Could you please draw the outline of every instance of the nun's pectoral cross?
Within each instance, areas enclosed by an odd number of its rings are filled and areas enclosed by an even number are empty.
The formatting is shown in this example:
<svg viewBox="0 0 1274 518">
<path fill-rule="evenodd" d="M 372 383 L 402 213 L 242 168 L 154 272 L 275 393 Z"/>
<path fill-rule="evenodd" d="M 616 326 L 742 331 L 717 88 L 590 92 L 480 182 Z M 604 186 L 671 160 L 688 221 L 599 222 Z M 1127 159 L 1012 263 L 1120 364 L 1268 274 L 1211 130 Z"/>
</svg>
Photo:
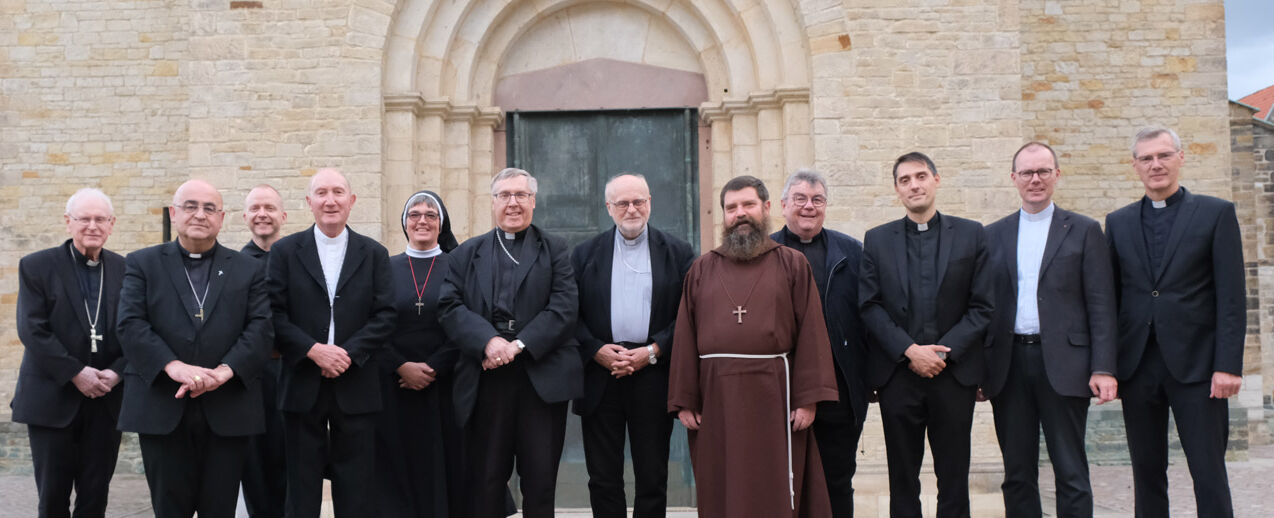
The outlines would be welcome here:
<svg viewBox="0 0 1274 518">
<path fill-rule="evenodd" d="M 97 334 L 95 326 L 91 326 L 89 339 L 91 340 L 91 352 L 96 353 L 98 350 L 98 341 L 103 339 L 102 335 Z"/>
<path fill-rule="evenodd" d="M 421 315 L 422 309 L 423 308 L 425 304 L 419 299 L 418 300 L 414 305 L 417 307 L 417 311 L 418 315 Z"/>
<path fill-rule="evenodd" d="M 741 306 L 736 306 L 735 310 L 730 313 L 734 314 L 737 318 L 737 323 L 742 324 L 743 315 L 748 312 Z"/>
</svg>

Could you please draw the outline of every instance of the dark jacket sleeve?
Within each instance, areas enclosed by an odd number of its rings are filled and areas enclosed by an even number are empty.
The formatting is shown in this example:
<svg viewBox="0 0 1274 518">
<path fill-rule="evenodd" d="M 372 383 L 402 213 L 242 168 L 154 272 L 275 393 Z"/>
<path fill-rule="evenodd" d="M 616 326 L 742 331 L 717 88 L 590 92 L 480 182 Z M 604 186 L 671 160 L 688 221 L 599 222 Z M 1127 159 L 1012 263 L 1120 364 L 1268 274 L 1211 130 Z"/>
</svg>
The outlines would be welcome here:
<svg viewBox="0 0 1274 518">
<path fill-rule="evenodd" d="M 32 260 L 40 261 L 44 259 L 41 254 L 22 258 L 19 263 L 19 288 L 17 304 L 17 326 L 18 336 L 25 348 L 26 354 L 47 376 L 60 384 L 64 384 L 68 382 L 84 368 L 84 363 L 72 355 L 54 333 L 48 310 L 50 304 L 49 295 L 44 291 L 48 284 L 38 277 L 53 275 L 48 270 L 48 266 L 31 264 Z M 42 270 L 36 273 L 33 269 Z"/>
<path fill-rule="evenodd" d="M 148 385 L 154 383 L 163 372 L 165 366 L 178 358 L 169 346 L 152 328 L 146 300 L 148 277 L 143 263 L 152 258 L 138 256 L 155 253 L 153 248 L 129 254 L 126 259 L 126 270 L 120 295 L 117 327 L 124 353 L 129 359 L 133 369 Z"/>
<path fill-rule="evenodd" d="M 1116 304 L 1114 287 L 1116 281 L 1112 272 L 1109 247 L 1096 221 L 1089 221 L 1084 230 L 1083 271 L 1082 285 L 1088 320 L 1091 345 L 1090 368 L 1092 372 L 1101 372 L 1113 375 L 1117 374 L 1117 329 L 1115 308 Z"/>
<path fill-rule="evenodd" d="M 580 354 L 586 365 L 590 362 L 605 343 L 602 339 L 594 336 L 584 319 L 580 317 L 575 328 L 575 337 L 580 345 Z M 588 252 L 595 244 L 596 237 L 582 243 L 573 250 L 571 256 L 572 269 L 578 281 L 580 275 L 586 271 L 585 267 L 590 256 Z M 579 305 L 588 303 L 583 296 L 578 296 Z M 578 309 L 579 314 L 583 315 L 583 307 Z"/>
<path fill-rule="evenodd" d="M 439 319 L 447 334 L 456 346 L 460 355 L 478 360 L 484 359 L 486 343 L 498 334 L 488 319 L 468 307 L 465 302 L 465 296 L 468 280 L 468 273 L 473 257 L 473 246 L 470 241 L 453 252 L 455 256 L 450 262 L 449 272 L 441 289 L 439 301 L 440 310 Z"/>
<path fill-rule="evenodd" d="M 267 262 L 267 288 L 271 305 L 275 340 L 274 345 L 282 354 L 286 363 L 290 365 L 295 365 L 306 359 L 306 355 L 317 340 L 291 321 L 289 313 L 289 297 L 291 269 L 296 251 L 295 240 L 286 238 L 273 247 Z"/>
<path fill-rule="evenodd" d="M 877 256 L 881 252 L 870 231 L 864 238 L 864 251 L 860 267 L 859 288 L 859 300 L 861 316 L 869 335 L 887 357 L 896 362 L 903 361 L 906 349 L 915 343 L 906 331 L 894 322 L 884 305 L 885 296 L 881 282 L 880 271 L 882 264 Z"/>
<path fill-rule="evenodd" d="M 372 308 L 367 308 L 372 312 L 363 325 L 342 343 L 336 344 L 346 350 L 352 362 L 361 367 L 379 350 L 387 344 L 396 326 L 397 314 L 393 304 L 392 272 L 387 252 L 382 246 L 368 238 L 359 236 L 367 241 L 366 246 L 369 261 L 372 266 Z M 365 308 L 354 308 L 361 311 Z"/>
<path fill-rule="evenodd" d="M 551 259 L 552 278 L 551 289 L 548 302 L 542 310 L 528 321 L 525 327 L 518 332 L 518 338 L 522 341 L 531 357 L 537 359 L 542 358 L 569 340 L 574 334 L 578 316 L 578 291 L 570 261 L 570 255 L 564 240 L 541 234 L 541 238 L 547 246 Z"/>
<path fill-rule="evenodd" d="M 675 275 L 677 276 L 676 286 L 681 286 L 690 267 L 694 263 L 695 256 L 690 246 L 683 241 L 667 238 L 666 242 L 676 267 Z M 674 338 L 676 322 L 675 316 L 665 328 L 657 331 L 650 339 L 659 346 L 661 355 L 668 359 L 674 343 Z M 681 290 L 677 290 L 675 297 L 667 303 L 675 305 L 679 303 Z"/>
<path fill-rule="evenodd" d="M 1226 202 L 1220 212 L 1212 240 L 1213 275 L 1216 292 L 1216 340 L 1213 362 L 1213 372 L 1225 372 L 1238 376 L 1242 376 L 1243 349 L 1246 333 L 1246 288 L 1241 236 L 1234 205 Z"/>
<path fill-rule="evenodd" d="M 221 362 L 229 366 L 239 381 L 256 377 L 260 374 L 268 357 L 274 335 L 273 327 L 271 323 L 271 312 L 265 278 L 264 264 L 254 260 L 248 261 L 242 261 L 253 270 L 246 300 L 246 309 L 247 313 L 243 330 L 239 337 L 222 358 Z"/>
</svg>

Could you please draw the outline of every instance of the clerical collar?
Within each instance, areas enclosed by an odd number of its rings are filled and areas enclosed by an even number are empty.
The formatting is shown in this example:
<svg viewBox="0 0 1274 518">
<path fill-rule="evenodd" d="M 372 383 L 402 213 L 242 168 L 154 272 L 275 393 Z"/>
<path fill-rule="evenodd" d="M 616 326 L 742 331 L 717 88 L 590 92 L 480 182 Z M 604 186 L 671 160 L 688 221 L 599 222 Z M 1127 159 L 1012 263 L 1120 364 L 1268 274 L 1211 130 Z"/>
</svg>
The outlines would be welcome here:
<svg viewBox="0 0 1274 518">
<path fill-rule="evenodd" d="M 931 228 L 939 224 L 940 220 L 940 213 L 935 212 L 932 218 L 928 221 L 924 223 L 916 223 L 909 217 L 904 217 L 904 219 L 907 230 L 914 232 L 926 232 Z"/>
<path fill-rule="evenodd" d="M 524 229 L 518 232 L 514 233 L 510 233 L 503 230 L 497 227 L 497 235 L 506 240 L 512 241 L 521 239 L 525 237 L 527 230 L 528 229 Z"/>
<path fill-rule="evenodd" d="M 179 241 L 174 241 L 182 256 L 187 259 L 196 261 L 204 259 L 210 259 L 214 255 L 216 248 L 215 242 L 213 247 L 206 251 L 201 253 L 191 253 L 182 246 Z"/>
<path fill-rule="evenodd" d="M 1185 189 L 1180 186 L 1175 193 L 1164 200 L 1149 200 L 1148 195 L 1147 198 L 1150 202 L 1152 207 L 1156 209 L 1162 209 L 1177 203 L 1183 198 Z"/>
<path fill-rule="evenodd" d="M 71 250 L 76 264 L 84 266 L 91 269 L 96 267 L 101 264 L 102 252 L 100 250 L 98 260 L 92 260 L 78 250 L 74 245 L 73 241 L 69 241 L 68 246 Z"/>
<path fill-rule="evenodd" d="M 617 228 L 615 233 L 618 241 L 627 246 L 632 247 L 638 246 L 647 240 L 648 232 L 648 226 L 644 225 L 641 231 L 637 237 L 631 240 L 624 236 Z"/>
<path fill-rule="evenodd" d="M 809 244 L 823 240 L 824 231 L 821 228 L 818 233 L 812 238 L 807 240 L 802 238 L 790 230 L 785 224 L 784 228 L 784 232 L 786 235 L 786 241 L 791 242 L 797 242 L 803 244 Z"/>
<path fill-rule="evenodd" d="M 1023 208 L 1020 210 L 1021 218 L 1030 222 L 1036 222 L 1049 220 L 1052 216 L 1054 212 L 1055 206 L 1051 201 L 1050 204 L 1044 209 L 1037 213 L 1033 214 L 1028 212 Z"/>
<path fill-rule="evenodd" d="M 345 242 L 348 237 L 348 228 L 342 228 L 341 233 L 334 237 L 329 237 L 321 231 L 316 224 L 314 227 L 314 233 L 318 243 L 326 245 L 338 245 Z"/>
<path fill-rule="evenodd" d="M 425 259 L 423 258 L 429 258 L 441 255 L 442 251 L 440 245 L 435 244 L 433 248 L 426 250 L 419 250 L 415 249 L 410 246 L 406 248 L 405 252 L 409 257 Z"/>
</svg>

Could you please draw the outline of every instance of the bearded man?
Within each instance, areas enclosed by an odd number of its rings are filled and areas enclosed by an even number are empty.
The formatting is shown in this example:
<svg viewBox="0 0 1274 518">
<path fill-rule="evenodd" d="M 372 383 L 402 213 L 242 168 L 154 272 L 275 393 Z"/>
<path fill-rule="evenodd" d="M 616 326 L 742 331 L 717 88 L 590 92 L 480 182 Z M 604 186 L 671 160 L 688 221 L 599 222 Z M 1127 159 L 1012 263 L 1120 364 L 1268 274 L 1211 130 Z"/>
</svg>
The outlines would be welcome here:
<svg viewBox="0 0 1274 518">
<path fill-rule="evenodd" d="M 837 390 L 819 293 L 809 263 L 799 251 L 777 245 L 769 236 L 769 195 L 763 183 L 755 177 L 743 176 L 730 180 L 720 193 L 724 216 L 723 245 L 695 261 L 685 279 L 675 332 L 671 363 L 668 411 L 675 412 L 687 429 L 701 517 L 832 516 L 818 450 L 810 432 L 818 402 L 837 400 Z"/>
</svg>

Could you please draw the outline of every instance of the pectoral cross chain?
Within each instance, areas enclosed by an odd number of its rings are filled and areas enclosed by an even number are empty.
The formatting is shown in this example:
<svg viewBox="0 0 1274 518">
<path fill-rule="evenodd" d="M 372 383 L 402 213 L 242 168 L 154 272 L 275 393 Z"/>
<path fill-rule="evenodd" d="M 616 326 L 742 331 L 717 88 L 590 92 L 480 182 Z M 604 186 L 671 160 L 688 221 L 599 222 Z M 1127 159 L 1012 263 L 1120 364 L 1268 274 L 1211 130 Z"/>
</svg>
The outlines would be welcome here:
<svg viewBox="0 0 1274 518">
<path fill-rule="evenodd" d="M 730 313 L 734 314 L 737 318 L 737 323 L 742 324 L 743 315 L 747 313 L 747 309 L 743 309 L 743 306 L 739 305 Z"/>
</svg>

